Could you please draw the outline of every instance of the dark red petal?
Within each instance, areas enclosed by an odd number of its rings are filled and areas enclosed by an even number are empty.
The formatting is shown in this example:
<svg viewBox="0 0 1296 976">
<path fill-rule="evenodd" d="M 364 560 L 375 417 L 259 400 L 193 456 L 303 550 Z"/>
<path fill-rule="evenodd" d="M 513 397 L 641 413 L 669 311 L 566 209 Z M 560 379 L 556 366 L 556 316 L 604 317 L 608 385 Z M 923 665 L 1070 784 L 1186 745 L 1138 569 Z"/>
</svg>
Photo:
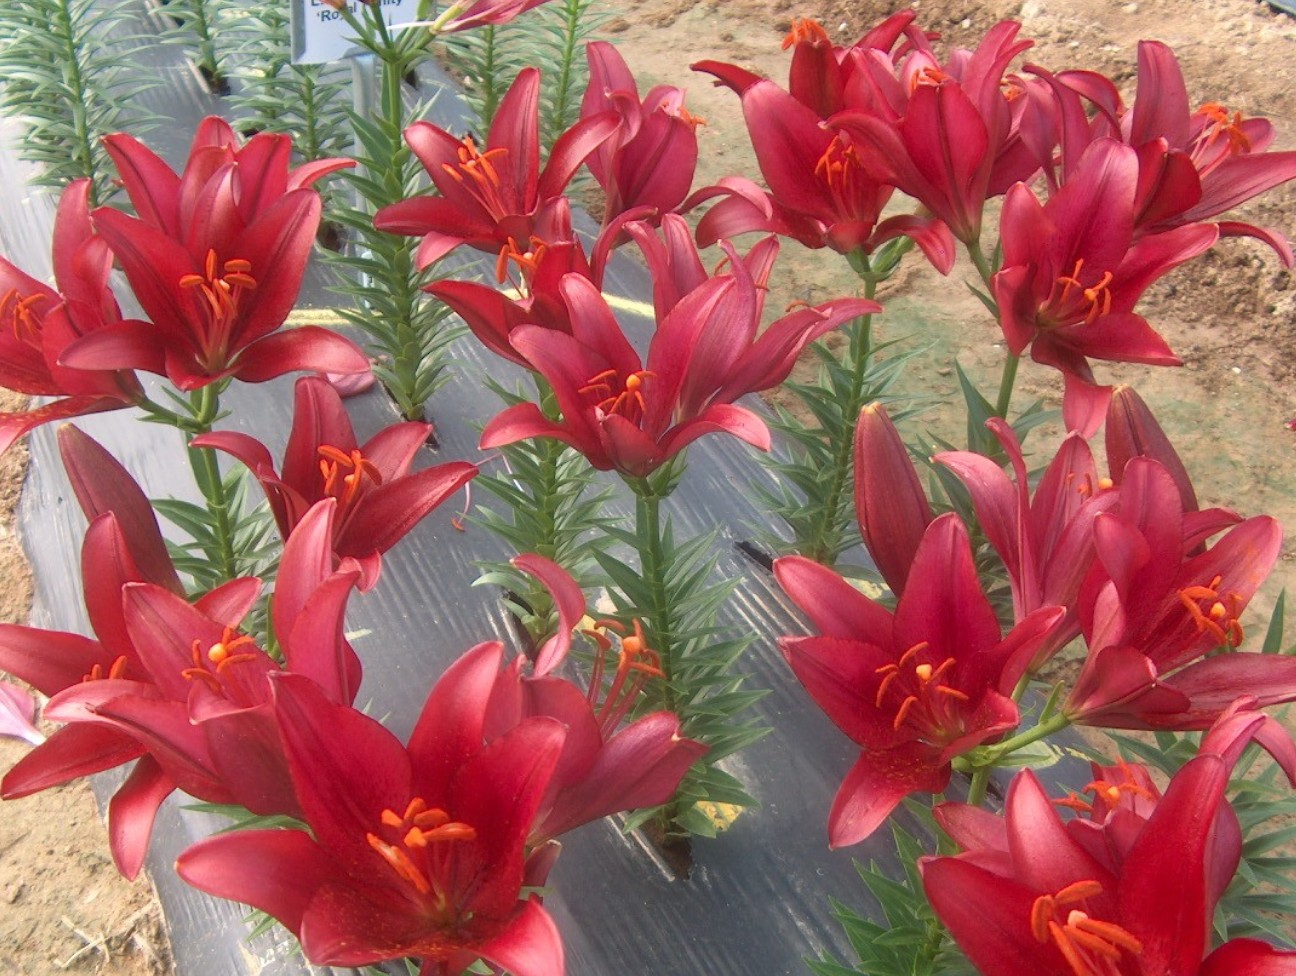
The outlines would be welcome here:
<svg viewBox="0 0 1296 976">
<path fill-rule="evenodd" d="M 176 860 L 176 871 L 188 884 L 210 894 L 252 906 L 273 916 L 295 934 L 300 932 L 303 915 L 319 888 L 339 875 L 333 859 L 305 832 L 298 830 L 245 830 L 212 836 L 187 849 Z"/>
<path fill-rule="evenodd" d="M 73 490 L 86 517 L 92 521 L 105 512 L 112 512 L 141 575 L 140 580 L 163 586 L 177 594 L 183 591 L 152 507 L 147 497 L 131 475 L 109 452 L 78 428 L 68 425 L 58 431 L 59 450 Z"/>
<path fill-rule="evenodd" d="M 75 723 L 64 726 L 49 736 L 43 744 L 31 750 L 6 773 L 0 786 L 0 795 L 5 799 L 15 799 L 86 776 L 119 766 L 141 756 L 146 748 L 132 737 L 117 729 L 99 725 Z"/>
<path fill-rule="evenodd" d="M 814 561 L 799 556 L 789 556 L 774 561 L 775 577 L 782 588 L 822 635 L 881 645 L 889 644 L 893 623 L 891 612 L 871 600 L 834 571 Z"/>
<path fill-rule="evenodd" d="M 830 847 L 837 848 L 858 843 L 874 832 L 907 795 L 915 792 L 940 793 L 947 785 L 951 773 L 949 765 L 937 762 L 937 751 L 922 743 L 914 742 L 887 749 L 865 751 L 844 780 L 834 800 L 829 817 Z"/>
<path fill-rule="evenodd" d="M 304 326 L 267 335 L 243 349 L 232 371 L 233 375 L 244 382 L 260 382 L 294 371 L 318 371 L 336 373 L 362 373 L 370 368 L 368 358 L 356 344 L 345 337 L 322 327 Z"/>
<path fill-rule="evenodd" d="M 553 920 L 542 908 L 538 899 L 527 899 L 524 906 L 503 931 L 475 948 L 483 958 L 515 976 L 561 976 L 564 972 L 564 954 L 561 936 Z"/>
<path fill-rule="evenodd" d="M 409 753 L 419 776 L 419 788 L 436 797 L 447 796 L 449 781 L 464 763 L 481 751 L 487 706 L 500 669 L 503 647 L 497 642 L 485 642 L 467 651 L 446 670 L 428 696 L 409 741 Z"/>
<path fill-rule="evenodd" d="M 140 758 L 130 775 L 113 796 L 109 804 L 108 823 L 110 848 L 116 865 L 123 876 L 130 880 L 134 880 L 143 864 L 157 811 L 162 803 L 175 789 L 175 785 L 151 756 L 146 755 Z"/>
</svg>

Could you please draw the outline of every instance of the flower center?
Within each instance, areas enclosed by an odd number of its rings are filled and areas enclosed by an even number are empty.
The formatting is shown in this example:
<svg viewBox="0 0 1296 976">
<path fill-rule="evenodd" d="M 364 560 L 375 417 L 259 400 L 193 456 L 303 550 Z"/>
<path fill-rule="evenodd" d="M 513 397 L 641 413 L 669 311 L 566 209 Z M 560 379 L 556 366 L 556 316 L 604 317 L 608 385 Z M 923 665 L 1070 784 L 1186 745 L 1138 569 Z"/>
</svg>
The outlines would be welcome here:
<svg viewBox="0 0 1296 976">
<path fill-rule="evenodd" d="M 594 407 L 603 415 L 619 414 L 637 425 L 646 411 L 646 401 L 643 387 L 646 380 L 655 378 L 655 373 L 647 370 L 633 371 L 620 382 L 616 368 L 610 368 L 591 377 L 587 384 L 578 391 L 597 400 Z"/>
<path fill-rule="evenodd" d="M 205 367 L 216 368 L 223 365 L 243 294 L 257 289 L 257 281 L 251 274 L 251 263 L 243 258 L 230 259 L 221 264 L 214 250 L 208 249 L 203 272 L 185 274 L 178 280 L 179 287 L 192 292 L 204 329 L 202 340 Z"/>
<path fill-rule="evenodd" d="M 834 202 L 834 209 L 843 214 L 854 213 L 858 208 L 855 202 L 870 189 L 876 191 L 876 185 L 867 180 L 863 172 L 860 158 L 855 147 L 844 141 L 840 134 L 834 136 L 815 166 L 814 174 L 828 190 Z"/>
<path fill-rule="evenodd" d="M 1123 951 L 1136 955 L 1142 951 L 1142 943 L 1124 928 L 1113 923 L 1092 918 L 1083 910 L 1072 907 L 1102 893 L 1102 885 L 1096 881 L 1080 881 L 1069 885 L 1052 895 L 1042 895 L 1033 902 L 1031 913 L 1031 931 L 1039 943 L 1052 942 L 1061 953 L 1075 976 L 1120 976 L 1119 962 Z"/>
<path fill-rule="evenodd" d="M 1218 591 L 1223 577 L 1216 575 L 1208 585 L 1192 585 L 1179 590 L 1179 599 L 1192 617 L 1198 632 L 1210 632 L 1221 646 L 1236 648 L 1244 640 L 1244 632 L 1239 620 L 1244 601 L 1239 593 L 1231 592 L 1222 594 Z"/>
<path fill-rule="evenodd" d="M 1065 799 L 1054 801 L 1059 806 L 1064 806 L 1091 815 L 1095 813 L 1095 804 L 1100 800 L 1109 811 L 1121 806 L 1128 799 L 1130 803 L 1136 796 L 1155 802 L 1158 797 L 1136 779 L 1132 768 L 1128 763 L 1121 761 L 1116 769 L 1122 777 L 1118 783 L 1105 778 L 1093 781 L 1084 787 L 1082 791 L 1094 794 L 1094 802 L 1089 802 L 1073 792 Z"/>
<path fill-rule="evenodd" d="M 502 179 L 495 163 L 509 153 L 507 147 L 497 147 L 481 152 L 470 135 L 465 137 L 457 151 L 458 164 L 442 164 L 443 171 L 461 185 L 474 198 L 493 220 L 497 222 L 511 213 L 512 209 L 504 199 Z"/>
<path fill-rule="evenodd" d="M 364 457 L 360 450 L 354 448 L 349 454 L 329 445 L 322 445 L 317 449 L 321 458 L 319 465 L 323 481 L 324 496 L 336 498 L 340 504 L 336 525 L 340 528 L 365 489 L 366 479 L 379 486 L 383 483 L 382 475 L 373 463 Z"/>
<path fill-rule="evenodd" d="M 587 695 L 605 737 L 611 733 L 632 707 L 649 678 L 665 679 L 659 654 L 649 646 L 640 620 L 636 618 L 633 622 L 633 633 L 623 636 L 617 658 L 616 670 L 600 705 L 597 700 L 603 683 L 606 656 L 612 645 L 605 635 L 596 630 L 586 631 L 597 643 Z M 625 628 L 616 621 L 600 620 L 594 626 L 611 629 L 621 634 Z"/>
<path fill-rule="evenodd" d="M 1083 498 L 1087 499 L 1098 493 L 1107 491 L 1114 487 L 1114 483 L 1111 478 L 1102 476 L 1095 478 L 1087 473 L 1081 478 L 1077 478 L 1074 472 L 1067 475 L 1067 482 L 1072 485 L 1078 494 Z"/>
<path fill-rule="evenodd" d="M 945 82 L 951 80 L 951 76 L 937 65 L 933 64 L 926 64 L 912 73 L 909 79 L 909 88 L 911 93 L 921 87 L 938 87 Z"/>
<path fill-rule="evenodd" d="M 1048 299 L 1040 310 L 1040 319 L 1046 326 L 1061 327 L 1081 324 L 1090 325 L 1101 316 L 1110 314 L 1112 306 L 1112 293 L 1110 287 L 1114 275 L 1109 271 L 1105 271 L 1095 278 L 1091 275 L 1084 275 L 1084 259 L 1079 257 L 1069 275 L 1062 275 L 1057 278 Z M 1089 284 L 1085 284 L 1085 278 L 1090 278 Z"/>
<path fill-rule="evenodd" d="M 423 896 L 433 895 L 438 911 L 445 911 L 449 903 L 446 892 L 435 882 L 446 874 L 447 846 L 457 842 L 476 840 L 476 831 L 471 825 L 452 820 L 444 810 L 429 806 L 422 798 L 416 797 L 410 800 L 402 815 L 389 808 L 384 809 L 380 817 L 380 833 L 389 839 L 374 833 L 366 833 L 367 842 L 398 876 Z"/>
<path fill-rule="evenodd" d="M 790 30 L 783 40 L 781 49 L 786 50 L 798 44 L 806 43 L 814 45 L 825 44 L 832 44 L 825 28 L 819 22 L 812 18 L 794 18 Z"/>
<path fill-rule="evenodd" d="M 506 245 L 500 250 L 496 264 L 496 281 L 501 284 L 507 282 L 511 284 L 520 296 L 526 296 L 530 290 L 530 284 L 539 265 L 548 249 L 548 244 L 539 237 L 531 236 L 527 250 L 523 250 L 516 239 L 510 236 Z M 509 272 L 510 263 L 518 267 L 518 277 L 514 278 Z"/>
<path fill-rule="evenodd" d="M 257 659 L 257 654 L 238 650 L 247 645 L 255 645 L 252 637 L 239 633 L 233 628 L 225 626 L 220 640 L 214 643 L 204 651 L 199 640 L 195 639 L 191 645 L 192 666 L 180 672 L 185 679 L 202 681 L 215 692 L 223 692 L 222 679 L 233 665 Z"/>
<path fill-rule="evenodd" d="M 1195 113 L 1203 120 L 1203 129 L 1191 147 L 1192 158 L 1199 170 L 1208 170 L 1228 156 L 1248 154 L 1253 146 L 1243 127 L 1244 118 L 1241 112 L 1230 113 L 1224 105 L 1217 103 L 1205 103 Z"/>
<path fill-rule="evenodd" d="M 38 292 L 24 297 L 20 296 L 18 290 L 14 288 L 5 293 L 0 299 L 0 323 L 7 323 L 16 340 L 40 349 L 42 318 L 35 310 L 48 296 Z"/>
<path fill-rule="evenodd" d="M 894 729 L 898 730 L 906 724 L 930 739 L 942 739 L 946 731 L 959 727 L 948 707 L 951 701 L 968 702 L 969 695 L 945 684 L 945 675 L 957 663 L 951 656 L 935 667 L 929 663 L 913 663 L 916 658 L 928 649 L 929 643 L 924 641 L 910 647 L 897 662 L 877 668 L 876 673 L 882 676 L 875 698 L 875 707 L 882 710 L 888 697 L 895 706 Z"/>
</svg>

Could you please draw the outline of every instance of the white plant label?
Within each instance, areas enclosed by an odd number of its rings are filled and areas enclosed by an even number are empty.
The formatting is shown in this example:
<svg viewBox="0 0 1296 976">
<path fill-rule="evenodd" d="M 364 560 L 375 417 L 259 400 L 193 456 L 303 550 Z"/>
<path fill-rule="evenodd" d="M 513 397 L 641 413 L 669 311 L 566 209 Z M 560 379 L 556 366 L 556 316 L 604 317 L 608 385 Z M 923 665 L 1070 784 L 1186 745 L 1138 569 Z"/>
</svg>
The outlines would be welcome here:
<svg viewBox="0 0 1296 976">
<path fill-rule="evenodd" d="M 302 64 L 318 64 L 340 60 L 357 47 L 353 34 L 340 12 L 321 0 L 292 0 L 291 8 L 292 62 Z M 388 25 L 411 22 L 416 19 L 418 0 L 379 0 L 384 18 Z M 358 18 L 364 16 L 356 0 L 349 0 L 349 6 Z"/>
</svg>

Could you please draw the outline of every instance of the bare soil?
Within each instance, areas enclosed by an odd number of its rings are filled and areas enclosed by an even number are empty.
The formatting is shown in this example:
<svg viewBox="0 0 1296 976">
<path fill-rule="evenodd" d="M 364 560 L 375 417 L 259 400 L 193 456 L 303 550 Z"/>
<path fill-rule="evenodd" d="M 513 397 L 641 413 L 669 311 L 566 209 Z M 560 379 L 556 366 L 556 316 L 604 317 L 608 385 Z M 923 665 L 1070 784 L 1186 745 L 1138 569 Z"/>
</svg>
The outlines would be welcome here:
<svg viewBox="0 0 1296 976">
<path fill-rule="evenodd" d="M 1227 504 L 1246 515 L 1267 512 L 1296 527 L 1296 448 L 1284 422 L 1296 415 L 1296 284 L 1266 247 L 1230 240 L 1154 287 L 1140 308 L 1184 360 L 1183 368 L 1097 367 L 1101 380 L 1134 383 L 1173 436 L 1206 504 Z M 1105 72 L 1128 90 L 1132 84 L 1138 39 L 1162 39 L 1177 51 L 1195 102 L 1219 101 L 1247 115 L 1268 115 L 1279 129 L 1279 148 L 1296 148 L 1296 21 L 1254 0 L 984 0 L 915 1 L 919 23 L 954 44 L 970 47 L 998 19 L 1018 19 L 1036 44 L 1026 58 L 1054 70 L 1082 67 Z M 147 880 L 131 885 L 118 878 L 108 857 L 105 832 L 88 788 L 77 784 L 0 807 L 0 971 L 25 976 L 70 972 L 144 976 L 167 971 L 167 948 Z M 620 46 L 642 88 L 665 82 L 688 86 L 690 111 L 705 117 L 699 185 L 732 173 L 758 176 L 736 96 L 689 72 L 691 62 L 709 58 L 744 64 L 785 83 L 787 60 L 779 45 L 794 16 L 814 16 L 845 44 L 904 4 L 854 0 L 622 0 L 604 32 Z M 878 323 L 883 339 L 910 337 L 911 348 L 920 348 L 905 384 L 948 400 L 958 395 L 951 367 L 955 357 L 986 391 L 994 388 L 1002 355 L 998 329 L 961 283 L 971 275 L 964 261 L 946 281 L 915 262 L 881 296 L 887 310 Z M 0 458 L 0 621 L 25 621 L 32 591 L 12 525 L 26 455 L 18 448 Z M 798 298 L 818 302 L 855 291 L 854 282 L 841 257 L 786 244 L 772 308 Z M 1296 190 L 1280 189 L 1244 210 L 1241 218 L 1296 234 Z M 1023 363 L 1016 403 L 1039 397 L 1056 407 L 1061 389 L 1056 374 Z M 1288 542 L 1276 575 L 1259 600 L 1261 623 L 1281 588 L 1296 581 L 1296 548 Z M 914 431 L 958 440 L 958 412 L 938 407 L 926 413 Z M 8 768 L 26 747 L 0 739 L 0 768 Z M 1033 442 L 1043 449 L 1061 433 L 1047 430 Z"/>
<path fill-rule="evenodd" d="M 106 830 L 88 785 L 80 782 L 0 806 L 0 972 L 17 976 L 52 976 L 64 973 L 158 976 L 169 971 L 169 951 L 159 909 L 147 877 L 130 884 L 118 874 L 108 853 Z M 15 512 L 27 460 L 25 445 L 18 445 L 0 457 L 0 623 L 25 623 L 31 605 L 32 583 L 21 545 L 40 545 L 40 539 L 19 540 L 15 531 Z M 0 770 L 7 770 L 26 752 L 26 744 L 0 737 Z M 17 410 L 25 398 L 0 390 L 0 410 Z"/>
</svg>

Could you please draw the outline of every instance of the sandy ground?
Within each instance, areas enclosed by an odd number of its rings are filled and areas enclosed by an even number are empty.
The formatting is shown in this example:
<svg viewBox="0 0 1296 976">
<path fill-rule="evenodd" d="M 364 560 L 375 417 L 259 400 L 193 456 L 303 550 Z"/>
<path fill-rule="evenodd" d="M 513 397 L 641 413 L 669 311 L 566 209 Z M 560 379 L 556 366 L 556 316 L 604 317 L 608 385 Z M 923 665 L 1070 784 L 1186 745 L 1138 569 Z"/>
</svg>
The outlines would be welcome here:
<svg viewBox="0 0 1296 976">
<path fill-rule="evenodd" d="M 1186 363 L 1179 369 L 1099 366 L 1099 378 L 1134 383 L 1176 439 L 1204 503 L 1227 504 L 1248 515 L 1266 511 L 1296 526 L 1296 449 L 1284 422 L 1296 415 L 1296 287 L 1268 250 L 1250 242 L 1230 241 L 1155 286 L 1141 307 Z M 1134 0 L 1046 0 L 912 3 L 922 25 L 968 45 L 1000 18 L 1023 20 L 1023 35 L 1039 42 L 1027 58 L 1055 70 L 1078 67 L 1102 70 L 1127 87 L 1133 76 L 1138 38 L 1166 40 L 1180 56 L 1194 102 L 1220 101 L 1248 115 L 1266 115 L 1278 125 L 1280 147 L 1296 147 L 1296 21 L 1251 0 Z M 88 789 L 79 784 L 0 807 L 0 971 L 25 976 L 70 972 L 142 976 L 166 971 L 166 947 L 146 880 L 129 885 L 116 876 L 107 854 L 106 837 Z M 756 176 L 736 97 L 688 71 L 689 63 L 706 58 L 737 62 L 785 81 L 787 60 L 778 47 L 794 16 L 816 16 L 845 43 L 901 4 L 832 0 L 794 6 L 789 0 L 629 0 L 616 8 L 605 32 L 622 48 L 642 87 L 664 82 L 689 86 L 689 109 L 707 119 L 699 184 L 733 172 Z M 957 394 L 951 368 L 954 356 L 988 390 L 998 379 L 998 330 L 960 283 L 969 273 L 964 261 L 949 282 L 916 265 L 884 291 L 883 338 L 906 337 L 924 349 L 911 369 L 911 386 L 945 397 Z M 0 621 L 25 620 L 31 592 L 12 520 L 26 455 L 17 448 L 0 460 Z M 819 302 L 854 289 L 842 259 L 786 244 L 773 308 L 796 298 Z M 1296 192 L 1281 190 L 1247 212 L 1247 219 L 1296 233 Z M 1027 366 L 1019 381 L 1017 402 L 1058 399 L 1056 376 Z M 1296 582 L 1296 549 L 1288 542 L 1278 572 L 1257 603 L 1271 605 L 1281 587 Z M 937 409 L 925 415 L 915 431 L 957 437 L 954 413 Z M 8 768 L 25 747 L 0 739 L 0 768 Z"/>
</svg>

